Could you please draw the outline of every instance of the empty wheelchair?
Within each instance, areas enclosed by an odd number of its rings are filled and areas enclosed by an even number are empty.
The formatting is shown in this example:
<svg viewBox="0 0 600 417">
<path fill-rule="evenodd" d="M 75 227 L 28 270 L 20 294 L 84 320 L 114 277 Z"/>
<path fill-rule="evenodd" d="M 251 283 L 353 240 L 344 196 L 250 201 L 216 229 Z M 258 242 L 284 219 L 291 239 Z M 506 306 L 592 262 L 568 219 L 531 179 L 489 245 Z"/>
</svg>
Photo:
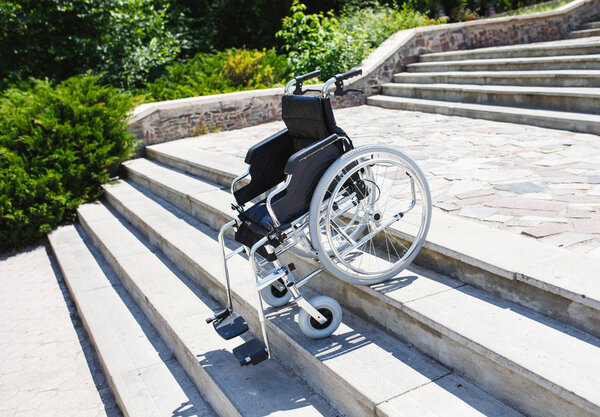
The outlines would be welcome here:
<svg viewBox="0 0 600 417">
<path fill-rule="evenodd" d="M 292 300 L 299 306 L 298 325 L 305 335 L 312 338 L 326 338 L 337 329 L 342 319 L 342 309 L 336 300 L 324 294 L 308 300 L 301 295 L 301 287 L 325 270 L 337 278 L 352 284 L 369 285 L 382 282 L 395 276 L 413 260 L 423 244 L 430 224 L 431 200 L 427 182 L 421 170 L 412 160 L 394 146 L 372 145 L 356 148 L 346 133 L 336 125 L 330 101 L 330 94 L 343 95 L 360 90 L 344 89 L 344 80 L 362 73 L 359 68 L 331 78 L 318 90 L 303 89 L 303 82 L 319 75 L 319 71 L 296 77 L 287 84 L 282 101 L 282 119 L 287 127 L 250 148 L 244 161 L 250 166 L 247 172 L 234 180 L 231 186 L 237 218 L 221 227 L 219 237 L 228 295 L 228 306 L 208 319 L 223 338 L 229 339 L 249 330 L 245 320 L 233 310 L 227 260 L 243 251 L 247 253 L 259 296 L 258 310 L 263 340 L 253 339 L 233 350 L 242 365 L 257 364 L 270 356 L 264 313 L 264 303 L 274 307 L 283 306 Z M 294 264 L 283 265 L 279 257 L 288 250 L 296 256 L 317 259 L 319 266 L 304 277 L 296 277 Z M 233 251 L 227 251 L 224 244 L 225 234 L 232 227 L 239 247 Z M 251 180 L 241 187 L 241 180 L 248 176 Z"/>
</svg>

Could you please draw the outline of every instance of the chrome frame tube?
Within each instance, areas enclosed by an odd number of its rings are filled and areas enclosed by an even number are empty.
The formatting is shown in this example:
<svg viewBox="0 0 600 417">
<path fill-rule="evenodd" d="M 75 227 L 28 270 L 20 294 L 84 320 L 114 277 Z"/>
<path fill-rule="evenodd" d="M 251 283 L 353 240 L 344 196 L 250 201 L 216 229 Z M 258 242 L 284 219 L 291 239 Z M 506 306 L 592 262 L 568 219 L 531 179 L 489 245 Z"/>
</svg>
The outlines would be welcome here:
<svg viewBox="0 0 600 417">
<path fill-rule="evenodd" d="M 234 253 L 239 253 L 239 248 L 235 251 L 228 255 L 227 256 L 225 252 L 224 235 L 226 230 L 232 227 L 236 224 L 236 220 L 232 220 L 224 225 L 220 230 L 218 236 L 218 240 L 221 251 L 222 257 L 222 265 L 223 273 L 225 278 L 227 294 L 228 304 L 228 308 L 231 312 L 232 308 L 232 299 L 230 282 L 227 264 L 227 260 L 232 257 Z M 245 249 L 242 245 L 241 250 Z"/>
<path fill-rule="evenodd" d="M 244 173 L 234 179 L 231 185 L 230 189 L 232 194 L 235 192 L 235 187 L 237 183 L 250 174 L 250 171 L 248 167 L 248 170 Z"/>
<path fill-rule="evenodd" d="M 263 302 L 261 292 L 258 288 L 259 280 L 258 270 L 255 258 L 256 252 L 259 248 L 268 242 L 268 237 L 265 236 L 253 245 L 250 251 L 249 258 L 252 269 L 257 286 L 257 290 L 259 303 L 258 310 L 259 316 L 259 320 L 264 343 L 267 350 L 268 358 L 271 359 L 271 353 L 268 341 L 266 330 Z"/>
<path fill-rule="evenodd" d="M 331 85 L 332 84 L 336 82 L 336 78 L 334 77 L 332 77 L 326 81 L 321 90 L 321 93 L 324 98 L 328 97 L 331 93 L 332 92 L 328 92 L 328 90 Z"/>
</svg>

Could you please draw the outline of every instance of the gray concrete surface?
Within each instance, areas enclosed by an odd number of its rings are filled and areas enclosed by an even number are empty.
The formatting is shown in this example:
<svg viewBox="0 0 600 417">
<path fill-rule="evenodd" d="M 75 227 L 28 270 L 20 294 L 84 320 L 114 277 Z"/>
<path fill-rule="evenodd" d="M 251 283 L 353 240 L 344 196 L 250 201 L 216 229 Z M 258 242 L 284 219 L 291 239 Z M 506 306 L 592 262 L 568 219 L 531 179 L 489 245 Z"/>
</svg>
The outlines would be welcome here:
<svg viewBox="0 0 600 417">
<path fill-rule="evenodd" d="M 43 245 L 10 255 L 3 255 L 0 259 L 0 367 L 0 417 L 29 416 L 51 417 L 55 416 L 98 417 L 121 417 L 120 412 L 104 376 L 90 341 L 84 329 L 59 271 Z"/>
</svg>

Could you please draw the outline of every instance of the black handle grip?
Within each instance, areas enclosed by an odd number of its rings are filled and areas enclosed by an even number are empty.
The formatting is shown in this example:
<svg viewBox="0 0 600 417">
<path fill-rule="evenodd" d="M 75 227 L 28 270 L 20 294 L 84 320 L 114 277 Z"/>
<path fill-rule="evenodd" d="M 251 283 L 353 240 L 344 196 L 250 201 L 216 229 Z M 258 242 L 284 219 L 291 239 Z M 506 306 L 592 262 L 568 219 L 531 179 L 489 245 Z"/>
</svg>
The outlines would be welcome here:
<svg viewBox="0 0 600 417">
<path fill-rule="evenodd" d="M 362 69 L 358 68 L 360 69 L 353 69 L 348 71 L 344 73 L 335 75 L 335 80 L 340 81 L 357 76 L 362 74 Z"/>
<path fill-rule="evenodd" d="M 293 78 L 297 81 L 295 82 L 303 82 L 312 78 L 317 77 L 321 74 L 321 71 L 319 70 L 315 70 L 315 71 L 295 77 Z"/>
</svg>

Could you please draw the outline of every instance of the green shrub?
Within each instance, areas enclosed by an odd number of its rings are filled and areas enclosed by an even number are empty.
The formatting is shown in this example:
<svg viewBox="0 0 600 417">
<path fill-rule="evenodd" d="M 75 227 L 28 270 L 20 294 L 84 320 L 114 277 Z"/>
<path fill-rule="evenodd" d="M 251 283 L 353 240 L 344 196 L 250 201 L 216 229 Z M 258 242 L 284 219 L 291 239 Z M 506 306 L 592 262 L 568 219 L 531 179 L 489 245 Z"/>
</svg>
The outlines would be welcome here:
<svg viewBox="0 0 600 417">
<path fill-rule="evenodd" d="M 166 68 L 166 74 L 146 85 L 149 99 L 161 101 L 197 96 L 271 87 L 285 81 L 289 75 L 289 69 L 285 56 L 277 55 L 274 49 L 255 50 L 237 49 L 234 48 L 214 53 L 201 53 L 186 62 L 172 64 Z"/>
<path fill-rule="evenodd" d="M 318 69 L 322 72 L 321 79 L 325 80 L 335 74 L 346 71 L 357 65 L 375 48 L 394 33 L 400 30 L 438 23 L 425 15 L 410 8 L 407 2 L 400 9 L 384 6 L 374 2 L 374 6 L 360 9 L 355 7 L 346 7 L 338 20 L 330 13 L 305 15 L 306 6 L 295 0 L 290 10 L 290 15 L 282 20 L 282 28 L 276 35 L 285 42 L 283 48 L 288 54 L 288 61 L 296 75 Z"/>
<path fill-rule="evenodd" d="M 100 185 L 109 179 L 109 166 L 130 156 L 133 150 L 133 139 L 126 131 L 126 116 L 131 107 L 131 96 L 114 88 L 98 85 L 98 77 L 88 75 L 73 77 L 54 87 L 49 81 L 32 80 L 29 89 L 12 88 L 5 91 L 0 99 L 0 251 L 20 247 L 36 240 L 65 220 L 73 220 L 75 211 L 79 204 L 96 199 L 101 193 Z"/>
</svg>

